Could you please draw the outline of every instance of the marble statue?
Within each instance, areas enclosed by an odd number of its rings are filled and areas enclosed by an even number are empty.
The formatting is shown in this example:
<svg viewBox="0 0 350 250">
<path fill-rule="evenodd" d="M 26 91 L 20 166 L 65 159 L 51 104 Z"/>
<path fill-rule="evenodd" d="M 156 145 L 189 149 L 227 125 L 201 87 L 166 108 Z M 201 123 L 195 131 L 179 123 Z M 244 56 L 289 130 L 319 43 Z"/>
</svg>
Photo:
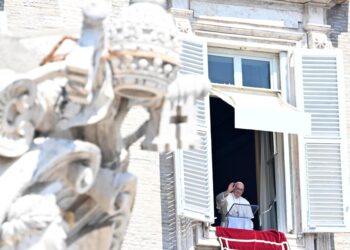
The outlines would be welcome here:
<svg viewBox="0 0 350 250">
<path fill-rule="evenodd" d="M 115 23 L 106 24 L 106 7 L 96 1 L 90 1 L 83 9 L 84 16 L 81 35 L 72 51 L 60 61 L 51 61 L 23 75 L 7 70 L 0 70 L 0 249 L 36 249 L 55 250 L 65 249 L 89 232 L 108 226 L 114 229 L 108 249 L 120 249 L 132 210 L 136 191 L 136 177 L 128 173 L 129 147 L 143 136 L 142 148 L 146 150 L 170 151 L 179 148 L 192 148 L 196 146 L 194 120 L 196 99 L 207 95 L 209 87 L 208 80 L 189 75 L 179 75 L 180 59 L 180 44 L 172 17 L 155 1 L 134 1 Z M 149 112 L 149 119 L 128 136 L 122 136 L 120 130 L 127 112 L 135 105 L 144 107 Z"/>
</svg>

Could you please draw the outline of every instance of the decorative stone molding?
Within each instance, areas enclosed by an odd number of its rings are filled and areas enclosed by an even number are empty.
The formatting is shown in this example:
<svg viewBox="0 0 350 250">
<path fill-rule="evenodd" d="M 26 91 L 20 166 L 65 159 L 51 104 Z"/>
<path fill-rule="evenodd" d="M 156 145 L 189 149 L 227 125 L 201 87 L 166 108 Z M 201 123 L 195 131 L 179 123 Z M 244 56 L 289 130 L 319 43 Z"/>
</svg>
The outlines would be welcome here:
<svg viewBox="0 0 350 250">
<path fill-rule="evenodd" d="M 192 29 L 191 26 L 190 21 L 182 18 L 175 18 L 175 22 L 177 27 L 179 31 L 179 32 L 187 34 L 192 33 Z"/>
<path fill-rule="evenodd" d="M 308 3 L 317 4 L 325 6 L 328 6 L 336 4 L 340 4 L 345 2 L 348 0 L 307 0 L 309 1 L 303 0 L 263 0 L 261 1 L 268 2 L 273 2 L 271 3 L 277 2 L 281 2 L 295 4 L 305 4 L 306 2 Z"/>
<path fill-rule="evenodd" d="M 309 33 L 308 31 L 308 47 L 311 49 L 328 49 L 332 48 L 332 44 L 330 40 L 328 38 L 326 34 L 319 32 L 314 31 L 310 31 Z"/>
<path fill-rule="evenodd" d="M 308 42 L 308 47 L 311 49 L 323 49 L 332 48 L 331 42 L 328 38 L 328 34 L 330 30 L 330 26 L 324 23 L 326 10 L 326 6 L 318 4 L 313 3 L 309 3 L 305 5 L 305 11 L 304 16 L 306 24 L 305 23 L 304 28 L 307 32 Z"/>
<path fill-rule="evenodd" d="M 301 32 L 290 30 L 283 28 L 283 24 L 281 22 L 261 21 L 220 17 L 203 16 L 199 16 L 193 19 L 192 25 L 193 31 L 197 36 L 205 37 L 208 42 L 208 45 L 216 47 L 222 47 L 236 49 L 250 50 L 272 52 L 278 52 L 292 49 L 304 38 L 305 34 Z"/>
<path fill-rule="evenodd" d="M 299 41 L 303 38 L 303 33 L 295 31 L 287 30 L 282 26 L 284 25 L 278 22 L 249 20 L 247 19 L 240 19 L 220 17 L 200 16 L 194 19 L 192 24 L 194 31 L 207 31 L 219 33 L 225 33 L 227 37 L 231 35 L 235 35 L 251 39 L 268 38 L 272 41 L 275 40 L 276 42 L 281 39 L 281 42 L 289 43 Z"/>
<path fill-rule="evenodd" d="M 170 12 L 174 17 L 175 18 L 185 18 L 189 19 L 189 18 L 193 17 L 193 10 L 186 9 L 172 8 L 171 7 Z"/>
<path fill-rule="evenodd" d="M 327 34 L 328 34 L 330 30 L 330 26 L 329 25 L 310 23 L 309 23 L 304 26 L 304 28 L 307 32 L 308 44 L 308 48 L 313 49 L 327 49 L 332 48 L 332 44 Z"/>
<path fill-rule="evenodd" d="M 192 10 L 182 9 L 171 8 L 170 11 L 174 16 L 176 27 L 177 27 L 179 32 L 183 33 L 188 34 L 192 33 L 191 20 L 193 16 L 193 12 Z"/>
</svg>

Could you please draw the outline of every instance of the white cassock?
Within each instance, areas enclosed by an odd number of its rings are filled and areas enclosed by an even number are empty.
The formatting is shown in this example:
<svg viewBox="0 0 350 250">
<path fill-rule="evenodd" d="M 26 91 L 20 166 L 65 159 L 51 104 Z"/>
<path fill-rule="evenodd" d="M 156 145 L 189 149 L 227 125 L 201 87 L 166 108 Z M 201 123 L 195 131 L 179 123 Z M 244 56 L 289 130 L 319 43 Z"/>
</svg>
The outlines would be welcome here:
<svg viewBox="0 0 350 250">
<path fill-rule="evenodd" d="M 237 198 L 231 193 L 224 198 L 224 191 L 216 196 L 217 207 L 221 215 L 221 226 L 225 227 L 245 229 L 253 229 L 253 223 L 251 220 L 254 216 L 249 202 L 245 198 L 241 197 Z"/>
</svg>

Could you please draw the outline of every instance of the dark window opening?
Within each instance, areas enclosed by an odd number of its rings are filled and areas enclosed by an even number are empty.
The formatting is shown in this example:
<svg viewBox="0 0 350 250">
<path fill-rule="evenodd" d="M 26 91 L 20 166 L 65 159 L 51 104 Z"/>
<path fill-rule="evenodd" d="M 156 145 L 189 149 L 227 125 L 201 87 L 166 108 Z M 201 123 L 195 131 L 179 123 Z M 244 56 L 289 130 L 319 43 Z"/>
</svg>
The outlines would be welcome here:
<svg viewBox="0 0 350 250">
<path fill-rule="evenodd" d="M 216 195 L 226 190 L 229 183 L 233 181 L 242 181 L 245 185 L 245 190 L 242 196 L 248 200 L 252 204 L 256 204 L 260 207 L 253 220 L 255 230 L 266 229 L 277 229 L 277 222 L 275 196 L 275 185 L 274 166 L 273 151 L 272 134 L 270 133 L 251 130 L 237 129 L 234 128 L 234 109 L 219 98 L 210 98 L 211 122 L 212 155 L 213 171 L 214 203 Z M 215 205 L 215 217 L 217 217 L 214 225 L 219 227 L 221 219 Z M 268 164 L 261 166 L 261 159 Z M 268 152 L 266 157 L 260 156 Z"/>
</svg>

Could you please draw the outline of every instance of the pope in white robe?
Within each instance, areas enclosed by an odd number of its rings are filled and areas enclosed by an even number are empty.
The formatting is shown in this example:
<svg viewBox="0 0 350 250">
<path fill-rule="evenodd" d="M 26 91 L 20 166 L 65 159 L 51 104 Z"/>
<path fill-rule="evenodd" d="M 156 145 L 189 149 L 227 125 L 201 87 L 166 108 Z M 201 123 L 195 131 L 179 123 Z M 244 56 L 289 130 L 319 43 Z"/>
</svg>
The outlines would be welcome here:
<svg viewBox="0 0 350 250">
<path fill-rule="evenodd" d="M 233 182 L 228 185 L 227 191 L 221 193 L 216 196 L 217 209 L 218 209 L 221 215 L 221 226 L 224 227 L 236 228 L 245 229 L 253 229 L 253 223 L 251 219 L 255 217 L 254 216 L 250 204 L 246 199 L 242 197 L 244 190 L 244 185 L 242 182 L 238 182 L 234 183 Z"/>
</svg>

